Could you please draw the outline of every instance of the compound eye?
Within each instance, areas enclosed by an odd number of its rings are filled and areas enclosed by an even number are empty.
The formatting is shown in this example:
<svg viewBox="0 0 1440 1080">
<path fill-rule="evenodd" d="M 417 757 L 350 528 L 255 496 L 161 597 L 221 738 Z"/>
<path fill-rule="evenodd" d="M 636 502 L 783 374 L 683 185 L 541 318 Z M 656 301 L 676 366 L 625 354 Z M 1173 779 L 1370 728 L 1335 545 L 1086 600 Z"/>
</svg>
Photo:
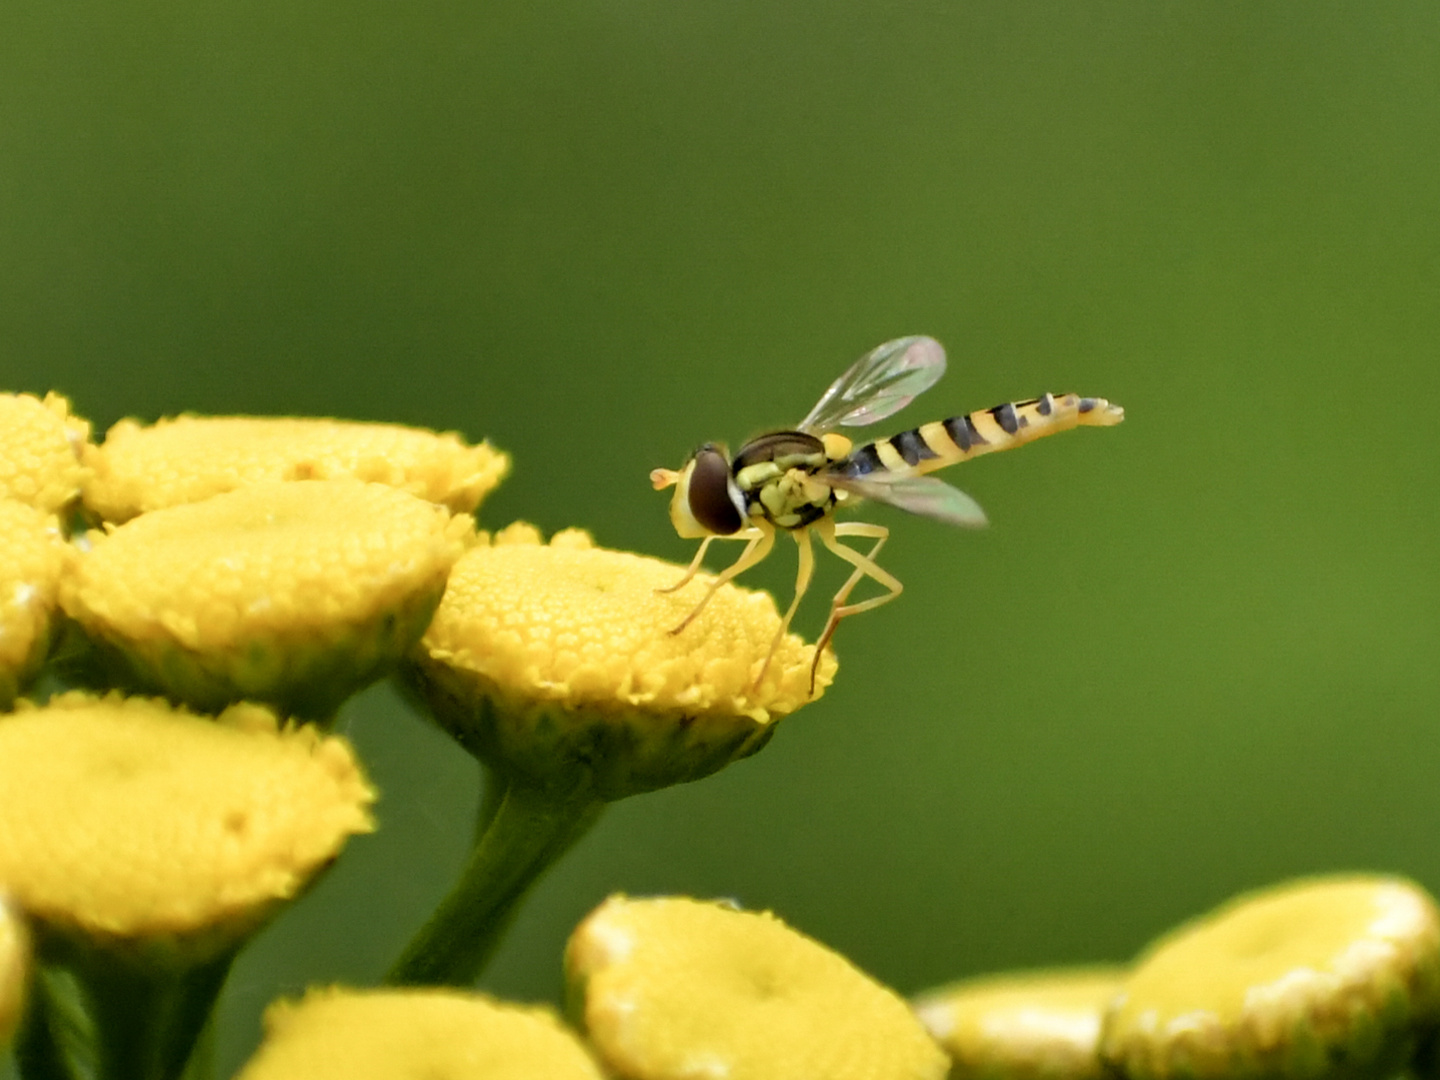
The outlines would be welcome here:
<svg viewBox="0 0 1440 1080">
<path fill-rule="evenodd" d="M 716 535 L 729 535 L 739 531 L 745 520 L 732 495 L 729 461 L 718 449 L 706 446 L 696 452 L 688 486 L 688 501 L 691 514 L 698 524 Z"/>
</svg>

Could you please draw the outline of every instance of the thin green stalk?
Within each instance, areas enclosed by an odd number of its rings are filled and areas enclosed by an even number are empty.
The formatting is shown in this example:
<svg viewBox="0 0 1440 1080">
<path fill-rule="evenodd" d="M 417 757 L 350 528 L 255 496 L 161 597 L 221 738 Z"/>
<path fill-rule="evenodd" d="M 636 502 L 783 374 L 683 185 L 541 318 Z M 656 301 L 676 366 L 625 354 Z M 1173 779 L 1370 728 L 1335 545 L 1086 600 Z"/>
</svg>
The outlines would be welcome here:
<svg viewBox="0 0 1440 1080">
<path fill-rule="evenodd" d="M 478 804 L 474 834 L 472 844 L 478 844 L 494 819 L 503 799 L 506 789 L 505 781 L 494 769 L 482 762 L 480 766 L 481 772 L 481 792 Z"/>
<path fill-rule="evenodd" d="M 482 802 L 481 817 L 484 828 L 457 883 L 404 951 L 387 976 L 387 983 L 406 985 L 471 985 L 493 954 L 522 897 L 538 878 L 596 822 L 605 804 L 591 796 L 566 800 L 514 781 L 504 787 L 497 801 L 488 797 Z"/>
<path fill-rule="evenodd" d="M 34 976 L 22 1024 L 15 1041 L 14 1054 L 17 1071 L 24 1080 L 78 1080 L 91 1071 L 83 1061 L 93 1034 L 78 1002 L 78 989 L 68 976 L 56 969 L 42 969 Z"/>
<path fill-rule="evenodd" d="M 166 971 L 115 963 L 90 963 L 79 976 L 89 998 L 96 1034 L 97 1080 L 175 1080 L 182 1076 L 208 1021 L 235 954 L 231 951 L 207 963 L 181 971 Z"/>
</svg>

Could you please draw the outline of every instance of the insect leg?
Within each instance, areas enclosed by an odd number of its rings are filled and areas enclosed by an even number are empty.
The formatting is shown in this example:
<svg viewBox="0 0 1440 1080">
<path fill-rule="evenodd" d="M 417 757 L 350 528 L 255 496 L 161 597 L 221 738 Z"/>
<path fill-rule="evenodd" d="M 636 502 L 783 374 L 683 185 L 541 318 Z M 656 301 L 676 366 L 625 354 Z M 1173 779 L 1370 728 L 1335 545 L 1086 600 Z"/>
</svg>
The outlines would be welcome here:
<svg viewBox="0 0 1440 1080">
<path fill-rule="evenodd" d="M 771 646 L 755 680 L 754 688 L 758 689 L 778 648 L 786 633 L 801 600 L 809 586 L 814 566 L 814 556 L 808 528 L 802 528 L 793 532 L 799 551 L 799 563 L 794 596 L 772 641 Z"/>
<path fill-rule="evenodd" d="M 712 581 L 705 594 L 696 606 L 683 621 L 669 632 L 672 636 L 683 631 L 705 606 L 718 589 L 746 570 L 755 565 L 767 557 L 773 545 L 775 530 L 767 524 L 759 524 L 756 528 L 737 534 L 737 538 L 749 537 L 749 543 L 736 561 Z"/>
<path fill-rule="evenodd" d="M 684 574 L 674 585 L 668 587 L 655 589 L 657 593 L 670 593 L 678 590 L 690 582 L 699 570 L 708 547 L 712 541 L 717 538 L 715 534 L 705 536 L 694 557 Z"/>
<path fill-rule="evenodd" d="M 901 582 L 874 562 L 874 558 L 889 537 L 889 530 L 884 526 L 853 522 L 836 525 L 831 519 L 823 519 L 814 525 L 824 544 L 839 557 L 857 568 L 832 601 L 832 611 L 817 644 L 811 675 L 811 691 L 813 695 L 814 679 L 822 652 L 833 636 L 840 620 L 851 615 L 876 608 L 898 596 L 904 588 Z M 851 591 L 863 577 L 869 577 L 890 590 L 885 594 L 852 604 L 846 604 Z M 837 535 L 874 538 L 877 542 L 866 555 L 838 542 Z"/>
</svg>

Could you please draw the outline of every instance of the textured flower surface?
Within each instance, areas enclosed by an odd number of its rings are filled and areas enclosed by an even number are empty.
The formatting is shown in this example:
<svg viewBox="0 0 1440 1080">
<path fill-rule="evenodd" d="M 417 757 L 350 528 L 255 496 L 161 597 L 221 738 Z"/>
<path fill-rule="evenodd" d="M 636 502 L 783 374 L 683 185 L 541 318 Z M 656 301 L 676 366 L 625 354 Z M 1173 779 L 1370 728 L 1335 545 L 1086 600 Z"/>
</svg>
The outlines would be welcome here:
<svg viewBox="0 0 1440 1080">
<path fill-rule="evenodd" d="M 443 592 L 447 574 L 473 535 L 472 520 L 387 486 L 350 481 L 260 482 L 204 501 L 147 513 L 96 538 L 62 588 L 64 610 L 146 689 L 157 690 L 205 710 L 241 699 L 261 700 L 307 716 L 327 716 L 347 696 L 394 664 L 419 638 Z"/>
<path fill-rule="evenodd" d="M 0 394 L 0 497 L 15 499 L 51 513 L 60 511 L 79 498 L 85 474 L 80 457 L 90 435 L 88 422 L 71 415 L 68 400 L 51 392 L 42 400 L 28 394 Z"/>
<path fill-rule="evenodd" d="M 328 989 L 312 991 L 298 1002 L 278 1002 L 265 1013 L 266 1042 L 236 1080 L 552 1080 L 602 1080 L 601 1074 L 581 1044 L 548 1009 L 504 1004 L 478 994 L 433 990 L 351 991 Z"/>
<path fill-rule="evenodd" d="M 1142 956 L 1111 1007 L 1102 1036 L 1102 1055 L 1133 1078 L 1373 1078 L 1396 1071 L 1413 1050 L 1419 1032 L 1440 1019 L 1440 916 L 1432 899 L 1416 885 L 1399 878 L 1356 875 L 1301 880 L 1242 896 L 1161 938 Z"/>
<path fill-rule="evenodd" d="M 586 918 L 571 936 L 566 957 L 573 1010 L 609 1071 L 626 1080 L 788 1080 L 804 1077 L 831 1080 L 941 1080 L 949 1063 L 903 1000 L 832 951 L 792 929 L 769 913 L 743 912 L 727 904 L 680 898 L 634 899 L 614 895 Z"/>
<path fill-rule="evenodd" d="M 509 456 L 484 443 L 470 447 L 457 435 L 387 424 L 351 422 L 316 418 L 183 416 L 147 426 L 126 419 L 110 429 L 102 446 L 89 448 L 85 459 L 92 472 L 85 486 L 85 505 L 106 520 L 121 521 L 152 510 L 201 500 L 254 482 L 345 478 L 384 484 L 463 513 L 473 512 L 485 495 L 503 479 L 510 467 Z"/>
<path fill-rule="evenodd" d="M 698 777 L 763 745 L 775 720 L 808 702 L 812 647 L 793 634 L 783 637 L 763 679 L 755 684 L 780 623 L 770 595 L 726 584 L 682 633 L 670 632 L 691 610 L 708 582 L 703 577 L 677 593 L 659 592 L 677 580 L 683 568 L 659 560 L 597 547 L 586 533 L 567 529 L 545 545 L 532 527 L 519 525 L 468 551 L 454 568 L 445 597 L 421 644 L 418 665 L 442 724 L 504 768 L 544 780 L 556 760 L 570 757 L 617 762 L 616 791 L 626 793 Z M 817 694 L 833 679 L 835 660 L 827 654 L 820 663 Z"/>
<path fill-rule="evenodd" d="M 1013 973 L 970 979 L 926 993 L 916 1000 L 916 1013 L 953 1059 L 951 1080 L 1003 1077 L 1013 1080 L 1099 1080 L 1106 1075 L 1097 1051 L 1104 1009 L 1119 990 L 1124 969 L 1103 967 Z"/>
<path fill-rule="evenodd" d="M 373 829 L 369 808 L 374 796 L 347 743 L 307 727 L 280 729 L 272 712 L 254 704 L 235 706 L 216 719 L 200 717 L 155 700 L 70 693 L 0 720 L 0 791 L 5 792 L 6 810 L 0 817 L 0 877 L 18 907 L 50 929 L 92 940 L 211 938 L 218 947 L 250 931 L 334 858 L 351 835 Z"/>
<path fill-rule="evenodd" d="M 74 554 L 62 534 L 55 516 L 14 500 L 0 498 L 0 707 L 7 707 L 42 663 L 49 643 L 62 575 L 70 565 Z"/>
</svg>

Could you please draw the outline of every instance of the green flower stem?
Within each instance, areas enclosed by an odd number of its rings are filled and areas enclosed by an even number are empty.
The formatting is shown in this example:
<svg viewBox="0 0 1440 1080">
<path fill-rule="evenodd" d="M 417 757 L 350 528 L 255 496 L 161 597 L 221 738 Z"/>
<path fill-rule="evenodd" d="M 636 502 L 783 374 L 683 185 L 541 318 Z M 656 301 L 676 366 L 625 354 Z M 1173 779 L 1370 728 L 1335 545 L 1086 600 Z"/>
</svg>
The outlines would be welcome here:
<svg viewBox="0 0 1440 1080">
<path fill-rule="evenodd" d="M 495 799 L 487 795 L 482 803 L 481 818 L 484 828 L 457 883 L 395 963 L 385 980 L 391 984 L 470 986 L 494 952 L 521 898 L 541 875 L 595 824 L 605 804 L 592 796 L 562 798 L 525 784 L 511 781 Z M 490 781 L 497 784 L 504 782 L 492 772 Z"/>
<path fill-rule="evenodd" d="M 473 839 L 473 843 L 478 845 L 495 817 L 502 802 L 506 789 L 504 778 L 495 770 L 481 761 L 481 773 L 482 779 L 481 794 L 478 805 Z"/>
<path fill-rule="evenodd" d="M 203 964 L 180 970 L 166 970 L 105 961 L 89 964 L 76 974 L 87 994 L 95 1030 L 97 1066 L 96 1080 L 176 1080 L 181 1077 L 205 1028 L 236 953 L 232 949 Z"/>
<path fill-rule="evenodd" d="M 87 1061 L 92 1033 L 79 1005 L 77 990 L 73 982 L 54 970 L 40 969 L 32 980 L 29 997 L 14 1048 L 16 1069 L 23 1080 L 78 1080 L 92 1072 Z"/>
</svg>

